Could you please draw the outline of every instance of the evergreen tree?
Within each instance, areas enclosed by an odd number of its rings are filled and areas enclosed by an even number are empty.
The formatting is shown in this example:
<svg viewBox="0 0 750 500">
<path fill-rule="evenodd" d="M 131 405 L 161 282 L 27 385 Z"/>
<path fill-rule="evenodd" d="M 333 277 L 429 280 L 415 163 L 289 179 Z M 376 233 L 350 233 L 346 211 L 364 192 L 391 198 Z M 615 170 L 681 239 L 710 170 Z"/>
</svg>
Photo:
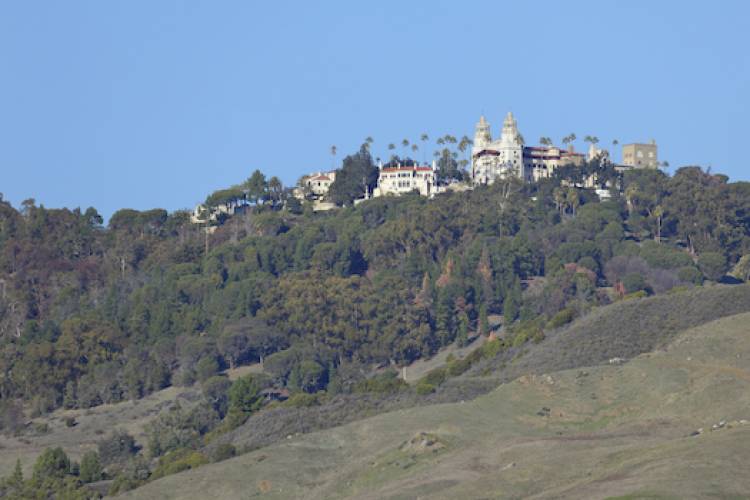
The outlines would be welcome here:
<svg viewBox="0 0 750 500">
<path fill-rule="evenodd" d="M 85 483 L 97 482 L 103 478 L 103 471 L 99 459 L 99 454 L 95 451 L 89 451 L 83 455 L 80 465 L 79 476 L 81 481 Z"/>
<path fill-rule="evenodd" d="M 490 330 L 487 311 L 487 307 L 484 303 L 480 306 L 479 315 L 479 334 L 483 335 L 487 335 Z"/>
<path fill-rule="evenodd" d="M 509 325 L 518 318 L 521 302 L 521 286 L 519 278 L 516 275 L 510 288 L 506 293 L 504 299 L 503 308 L 504 324 Z"/>
</svg>

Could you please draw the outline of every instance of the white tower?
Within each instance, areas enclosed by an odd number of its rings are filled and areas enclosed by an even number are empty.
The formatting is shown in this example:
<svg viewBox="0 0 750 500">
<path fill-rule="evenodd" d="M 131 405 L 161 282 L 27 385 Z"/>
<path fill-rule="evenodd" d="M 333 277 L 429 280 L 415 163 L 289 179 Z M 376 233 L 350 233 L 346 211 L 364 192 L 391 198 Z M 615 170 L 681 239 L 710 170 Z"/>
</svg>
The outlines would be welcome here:
<svg viewBox="0 0 750 500">
<path fill-rule="evenodd" d="M 500 166 L 501 171 L 497 172 L 498 176 L 502 177 L 514 175 L 524 179 L 523 164 L 523 145 L 521 137 L 517 127 L 517 123 L 512 112 L 508 112 L 504 121 L 502 132 L 498 147 Z"/>
<path fill-rule="evenodd" d="M 482 115 L 475 128 L 475 134 L 473 144 L 473 155 L 488 147 L 492 141 L 490 129 L 490 124 L 486 120 L 484 116 Z"/>
<path fill-rule="evenodd" d="M 492 176 L 491 167 L 492 159 L 479 157 L 479 153 L 492 148 L 492 139 L 490 129 L 490 125 L 482 114 L 475 128 L 475 134 L 472 149 L 472 166 L 471 175 L 474 182 L 478 184 L 484 184 L 490 181 Z"/>
</svg>

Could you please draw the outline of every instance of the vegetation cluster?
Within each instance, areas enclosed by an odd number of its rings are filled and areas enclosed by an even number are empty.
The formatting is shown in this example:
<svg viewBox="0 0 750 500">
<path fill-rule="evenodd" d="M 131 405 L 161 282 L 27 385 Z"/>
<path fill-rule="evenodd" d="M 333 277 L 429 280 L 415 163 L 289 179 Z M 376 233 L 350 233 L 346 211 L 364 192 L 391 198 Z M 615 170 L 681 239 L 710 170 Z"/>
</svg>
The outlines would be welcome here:
<svg viewBox="0 0 750 500">
<path fill-rule="evenodd" d="M 609 166 L 593 162 L 580 169 L 560 168 L 554 177 L 531 185 L 509 180 L 465 192 L 444 193 L 431 200 L 414 195 L 380 198 L 322 215 L 289 201 L 288 190 L 256 171 L 244 185 L 209 195 L 207 203 L 241 203 L 246 209 L 216 221 L 216 231 L 191 223 L 187 212 L 119 210 L 105 226 L 95 209 L 48 209 L 28 199 L 19 210 L 0 200 L 0 431 L 23 433 L 29 418 L 60 408 L 81 408 L 139 398 L 167 386 L 201 384 L 204 399 L 193 408 L 174 408 L 151 423 L 143 452 L 126 443 L 124 460 L 111 460 L 107 446 L 97 452 L 101 472 L 89 473 L 92 457 L 80 471 L 39 475 L 60 478 L 60 488 L 111 475 L 115 490 L 128 488 L 148 479 L 232 456 L 236 451 L 227 443 L 207 454 L 201 447 L 236 428 L 264 406 L 284 405 L 302 408 L 319 404 L 320 398 L 351 394 L 387 394 L 407 390 L 396 371 L 451 344 L 465 345 L 478 335 L 501 334 L 469 358 L 453 361 L 417 384 L 416 391 L 427 395 L 444 381 L 501 352 L 535 342 L 600 305 L 634 297 L 666 293 L 711 282 L 747 280 L 750 270 L 750 185 L 694 167 L 681 168 L 671 177 L 655 170 L 633 170 L 621 176 Z M 366 146 L 345 160 L 332 191 L 341 204 L 348 204 L 362 186 L 352 180 L 374 166 Z M 579 187 L 588 171 L 612 180 L 612 200 L 600 201 L 594 191 Z M 264 373 L 229 382 L 223 370 L 260 362 Z M 495 332 L 494 317 L 501 317 L 502 331 Z M 56 455 L 53 459 L 61 472 L 65 461 Z"/>
</svg>

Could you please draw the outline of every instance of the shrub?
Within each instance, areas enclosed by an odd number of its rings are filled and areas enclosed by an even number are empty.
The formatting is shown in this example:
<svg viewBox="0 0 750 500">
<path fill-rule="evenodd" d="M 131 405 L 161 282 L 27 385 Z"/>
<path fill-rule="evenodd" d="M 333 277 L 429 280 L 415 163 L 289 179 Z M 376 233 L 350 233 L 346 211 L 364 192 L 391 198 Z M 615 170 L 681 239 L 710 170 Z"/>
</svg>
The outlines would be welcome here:
<svg viewBox="0 0 750 500">
<path fill-rule="evenodd" d="M 74 427 L 77 423 L 75 418 L 71 416 L 66 416 L 64 419 L 65 426 L 68 427 Z"/>
<path fill-rule="evenodd" d="M 481 353 L 481 357 L 484 359 L 489 358 L 493 358 L 500 352 L 501 352 L 504 346 L 503 342 L 499 339 L 494 339 L 485 343 L 480 349 Z"/>
<path fill-rule="evenodd" d="M 230 410 L 236 410 L 248 414 L 257 410 L 262 406 L 263 402 L 261 394 L 262 387 L 258 379 L 254 375 L 250 374 L 236 380 L 228 390 L 229 406 Z"/>
<path fill-rule="evenodd" d="M 383 373 L 362 381 L 356 384 L 354 390 L 361 393 L 369 392 L 376 393 L 394 393 L 406 388 L 408 386 L 405 381 L 400 378 L 395 370 L 389 370 Z"/>
<path fill-rule="evenodd" d="M 284 406 L 288 406 L 298 408 L 307 408 L 320 405 L 322 399 L 325 393 L 314 394 L 302 393 L 294 393 L 289 399 L 284 402 Z"/>
<path fill-rule="evenodd" d="M 22 404 L 18 401 L 4 399 L 0 399 L 0 431 L 14 433 L 22 429 L 24 424 L 24 417 Z"/>
<path fill-rule="evenodd" d="M 588 269 L 596 274 L 599 274 L 600 268 L 596 260 L 592 257 L 588 256 L 584 256 L 579 260 L 577 264 L 582 267 Z"/>
<path fill-rule="evenodd" d="M 447 364 L 448 374 L 451 376 L 456 376 L 460 375 L 466 371 L 470 368 L 473 360 L 468 357 L 461 359 L 457 359 Z"/>
<path fill-rule="evenodd" d="M 288 384 L 287 384 L 290 389 L 313 393 L 325 388 L 327 380 L 327 371 L 325 367 L 315 360 L 305 359 L 294 366 L 289 375 Z"/>
<path fill-rule="evenodd" d="M 638 299 L 648 297 L 648 293 L 644 290 L 640 290 L 635 292 L 628 294 L 623 297 L 623 301 L 624 300 Z"/>
<path fill-rule="evenodd" d="M 521 346 L 530 340 L 531 340 L 537 343 L 544 339 L 544 333 L 542 327 L 543 321 L 543 317 L 539 317 L 533 320 L 525 322 L 515 326 L 510 332 L 512 335 L 511 345 L 516 348 Z"/>
<path fill-rule="evenodd" d="M 211 462 L 219 462 L 234 457 L 236 454 L 236 450 L 235 446 L 229 443 L 222 443 L 216 447 L 213 451 L 211 455 Z"/>
<path fill-rule="evenodd" d="M 678 272 L 678 276 L 679 280 L 686 283 L 690 283 L 696 285 L 702 285 L 704 280 L 703 274 L 701 273 L 699 269 L 692 265 L 681 268 Z"/>
<path fill-rule="evenodd" d="M 692 265 L 692 259 L 686 252 L 676 249 L 664 244 L 660 244 L 653 241 L 644 242 L 640 250 L 640 255 L 650 266 L 663 269 L 675 269 Z"/>
<path fill-rule="evenodd" d="M 47 423 L 40 423 L 38 422 L 33 424 L 33 431 L 35 434 L 42 435 L 46 434 L 50 432 L 49 427 Z"/>
<path fill-rule="evenodd" d="M 151 478 L 156 479 L 190 469 L 195 468 L 208 463 L 208 459 L 200 452 L 188 449 L 180 449 L 169 453 L 159 459 L 157 466 L 154 470 Z"/>
<path fill-rule="evenodd" d="M 436 387 L 442 384 L 447 378 L 447 369 L 443 367 L 430 370 L 421 380 L 428 384 Z"/>
<path fill-rule="evenodd" d="M 120 492 L 131 490 L 143 484 L 149 478 L 150 472 L 148 463 L 144 457 L 138 455 L 128 460 L 119 474 L 115 478 L 108 492 L 109 495 L 113 496 Z"/>
<path fill-rule="evenodd" d="M 420 380 L 416 385 L 416 390 L 417 394 L 422 395 L 426 395 L 435 392 L 436 388 L 434 385 L 430 384 L 423 380 Z"/>
<path fill-rule="evenodd" d="M 723 277 L 727 269 L 727 260 L 723 254 L 716 252 L 705 252 L 698 258 L 698 265 L 700 269 L 708 280 L 717 281 Z"/>
<path fill-rule="evenodd" d="M 98 453 L 95 451 L 89 451 L 83 455 L 80 465 L 79 474 L 80 480 L 85 483 L 97 482 L 103 478 L 103 472 Z"/>
<path fill-rule="evenodd" d="M 135 455 L 138 450 L 134 438 L 122 430 L 115 430 L 112 435 L 102 440 L 97 444 L 99 459 L 105 466 L 110 464 L 123 462 Z"/>
<path fill-rule="evenodd" d="M 33 468 L 33 476 L 35 480 L 43 480 L 49 478 L 61 478 L 70 473 L 71 465 L 69 458 L 60 447 L 46 449 L 37 459 Z"/>
<path fill-rule="evenodd" d="M 632 293 L 646 289 L 646 284 L 645 280 L 641 274 L 637 273 L 629 273 L 623 277 L 622 282 L 625 292 L 629 294 Z"/>
<path fill-rule="evenodd" d="M 558 328 L 562 326 L 571 322 L 574 318 L 574 313 L 573 309 L 569 308 L 565 308 L 554 315 L 549 321 L 547 326 L 550 328 Z"/>
<path fill-rule="evenodd" d="M 198 381 L 202 383 L 214 376 L 218 373 L 220 367 L 217 360 L 214 356 L 209 356 L 201 359 L 197 364 L 195 370 L 195 376 Z"/>
<path fill-rule="evenodd" d="M 228 390 L 233 383 L 225 377 L 215 376 L 206 380 L 201 386 L 203 397 L 219 416 L 219 418 L 223 418 L 225 416 L 228 409 Z"/>
</svg>

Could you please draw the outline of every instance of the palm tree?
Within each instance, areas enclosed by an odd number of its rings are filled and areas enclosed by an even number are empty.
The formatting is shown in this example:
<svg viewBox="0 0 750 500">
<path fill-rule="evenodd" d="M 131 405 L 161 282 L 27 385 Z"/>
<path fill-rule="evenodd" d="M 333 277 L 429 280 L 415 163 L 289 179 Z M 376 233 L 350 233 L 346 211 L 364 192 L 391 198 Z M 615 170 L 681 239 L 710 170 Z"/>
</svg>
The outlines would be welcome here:
<svg viewBox="0 0 750 500">
<path fill-rule="evenodd" d="M 553 198 L 555 202 L 557 210 L 562 215 L 564 210 L 565 198 L 565 193 L 561 187 L 556 187 L 553 191 Z"/>
<path fill-rule="evenodd" d="M 419 147 L 415 142 L 413 145 L 412 143 L 411 149 L 414 154 L 414 160 L 416 163 L 416 154 L 419 149 Z"/>
<path fill-rule="evenodd" d="M 364 142 L 363 145 L 367 150 L 369 153 L 371 150 L 371 146 L 374 141 L 371 136 L 367 136 L 369 137 L 366 137 Z"/>
<path fill-rule="evenodd" d="M 573 216 L 575 216 L 577 207 L 580 206 L 580 197 L 578 191 L 575 187 L 571 187 L 568 191 L 566 198 L 568 203 L 571 207 Z"/>
<path fill-rule="evenodd" d="M 552 142 L 551 138 L 544 136 L 542 136 L 541 138 L 540 136 L 539 143 L 542 145 L 547 147 L 551 147 L 552 143 Z"/>
<path fill-rule="evenodd" d="M 463 153 L 467 153 L 466 152 L 473 143 L 465 134 L 461 139 L 458 145 L 458 149 Z M 468 159 L 464 160 L 461 161 L 465 161 L 465 165 L 469 163 Z"/>
<path fill-rule="evenodd" d="M 632 214 L 635 206 L 635 199 L 638 193 L 638 189 L 636 183 L 631 183 L 625 190 L 625 196 L 627 204 L 629 214 Z"/>
<path fill-rule="evenodd" d="M 388 146 L 388 150 L 391 151 L 390 158 L 390 160 L 393 160 L 395 156 L 392 152 L 396 147 L 394 143 L 389 143 Z"/>
<path fill-rule="evenodd" d="M 281 181 L 277 176 L 274 176 L 269 179 L 268 184 L 270 199 L 271 197 L 272 206 L 275 206 L 281 199 L 281 195 L 283 191 L 283 185 Z"/>
<path fill-rule="evenodd" d="M 333 159 L 332 163 L 334 170 L 335 168 L 335 160 L 337 152 L 337 147 L 334 145 L 332 145 L 330 149 L 331 154 Z"/>
<path fill-rule="evenodd" d="M 410 143 L 411 142 L 407 139 L 403 139 L 401 143 L 403 148 L 404 148 L 403 153 L 404 151 L 404 157 L 408 156 L 407 155 L 407 149 Z"/>
<path fill-rule="evenodd" d="M 429 137 L 427 133 L 422 133 L 420 137 L 420 139 L 426 146 L 426 144 L 429 140 Z M 423 148 L 423 161 L 426 161 L 425 156 L 426 152 L 426 148 Z"/>
</svg>

